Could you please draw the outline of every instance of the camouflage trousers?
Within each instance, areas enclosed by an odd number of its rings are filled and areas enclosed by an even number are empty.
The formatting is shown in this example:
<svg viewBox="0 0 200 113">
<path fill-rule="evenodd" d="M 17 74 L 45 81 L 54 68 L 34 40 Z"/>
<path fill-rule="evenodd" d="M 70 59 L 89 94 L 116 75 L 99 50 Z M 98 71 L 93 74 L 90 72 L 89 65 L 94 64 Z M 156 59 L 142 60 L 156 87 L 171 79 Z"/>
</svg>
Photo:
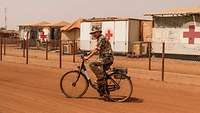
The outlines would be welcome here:
<svg viewBox="0 0 200 113">
<path fill-rule="evenodd" d="M 113 63 L 114 59 L 113 57 L 105 57 L 107 58 L 103 58 L 96 61 L 91 61 L 89 64 L 89 66 L 96 76 L 98 80 L 99 78 L 99 80 L 104 78 L 105 75 L 105 71 L 108 70 Z"/>
</svg>

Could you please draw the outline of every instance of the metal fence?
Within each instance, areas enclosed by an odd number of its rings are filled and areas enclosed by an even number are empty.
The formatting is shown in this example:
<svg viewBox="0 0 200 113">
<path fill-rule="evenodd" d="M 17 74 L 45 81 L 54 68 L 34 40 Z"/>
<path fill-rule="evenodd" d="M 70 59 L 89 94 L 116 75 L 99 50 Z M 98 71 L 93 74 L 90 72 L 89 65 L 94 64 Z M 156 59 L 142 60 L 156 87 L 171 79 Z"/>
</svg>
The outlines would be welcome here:
<svg viewBox="0 0 200 113">
<path fill-rule="evenodd" d="M 154 42 L 152 43 L 153 47 L 153 55 L 152 59 L 161 58 L 162 65 L 161 68 L 163 71 L 162 73 L 166 72 L 167 73 L 176 73 L 181 74 L 185 76 L 189 76 L 193 75 L 198 76 L 200 75 L 200 72 L 198 68 L 200 67 L 200 52 L 199 50 L 200 46 L 198 44 L 194 44 L 170 42 Z"/>
<path fill-rule="evenodd" d="M 26 64 L 43 65 L 53 67 L 57 67 L 62 68 L 62 65 L 64 65 L 64 62 L 75 62 L 76 57 L 75 56 L 78 50 L 78 46 L 79 41 L 77 40 L 69 40 L 65 41 L 57 40 L 45 42 L 41 42 L 34 40 L 25 40 L 13 39 L 5 37 L 1 37 L 0 42 L 0 60 L 5 62 L 22 63 Z"/>
<path fill-rule="evenodd" d="M 194 48 L 198 45 L 189 45 L 186 43 L 172 43 L 154 42 L 152 43 L 142 42 L 140 43 L 135 43 L 136 46 L 134 46 L 132 53 L 127 55 L 131 58 L 124 57 L 120 58 L 117 58 L 117 65 L 128 67 L 131 69 L 137 70 L 137 69 L 141 70 L 145 70 L 145 72 L 140 74 L 142 74 L 147 73 L 146 77 L 149 76 L 150 72 L 153 76 L 158 74 L 157 79 L 164 81 L 165 81 L 165 77 L 169 79 L 169 76 L 171 77 L 170 79 L 175 79 L 180 77 L 182 79 L 189 79 L 193 77 L 198 77 L 200 74 L 200 69 L 199 71 L 200 63 L 200 55 L 198 55 L 198 48 Z M 176 54 L 175 48 L 171 48 L 174 47 L 179 46 L 183 47 L 183 51 L 188 51 L 185 47 L 188 47 L 193 46 L 193 47 L 195 51 L 196 55 L 188 53 L 187 55 L 183 54 Z M 146 54 L 141 54 L 145 51 L 148 51 L 144 53 Z M 145 48 L 146 50 L 143 49 Z M 189 50 L 190 51 L 191 47 Z"/>
<path fill-rule="evenodd" d="M 79 40 L 71 40 L 63 41 L 59 40 L 53 41 L 43 42 L 39 44 L 34 44 L 28 40 L 11 39 L 0 37 L 0 60 L 4 62 L 10 62 L 17 63 L 30 64 L 60 68 L 65 67 L 63 68 L 68 68 L 70 63 L 79 62 L 79 57 L 78 50 L 80 42 Z M 115 61 L 114 65 L 117 66 L 117 65 L 126 67 L 134 70 L 138 69 L 143 70 L 150 72 L 155 72 L 159 73 L 159 79 L 163 81 L 165 80 L 165 76 L 170 74 L 174 76 L 175 74 L 184 75 L 182 76 L 191 75 L 200 75 L 200 69 L 199 71 L 200 64 L 198 55 L 194 56 L 181 56 L 177 57 L 176 53 L 172 55 L 168 54 L 169 50 L 168 48 L 173 45 L 160 42 L 148 43 L 144 42 L 134 47 L 139 47 L 139 49 L 133 49 L 132 53 L 125 56 L 115 56 Z M 140 54 L 136 55 L 135 51 L 139 51 Z M 193 59 L 185 60 L 188 57 Z M 144 50 L 145 47 L 145 55 L 143 54 Z M 158 49 L 156 51 L 155 44 Z M 167 55 L 166 53 L 167 50 Z"/>
<path fill-rule="evenodd" d="M 1 60 L 9 62 L 10 62 L 25 63 L 23 62 L 24 56 L 24 52 L 25 52 L 23 48 L 20 47 L 20 43 L 22 43 L 16 38 L 1 38 Z"/>
</svg>

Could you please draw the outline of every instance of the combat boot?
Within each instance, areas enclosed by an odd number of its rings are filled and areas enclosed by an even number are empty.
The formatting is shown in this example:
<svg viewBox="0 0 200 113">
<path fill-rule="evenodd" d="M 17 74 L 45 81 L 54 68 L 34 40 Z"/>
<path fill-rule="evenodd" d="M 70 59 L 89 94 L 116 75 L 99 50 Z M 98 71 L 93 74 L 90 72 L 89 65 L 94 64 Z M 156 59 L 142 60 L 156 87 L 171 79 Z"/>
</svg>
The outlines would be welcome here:
<svg viewBox="0 0 200 113">
<path fill-rule="evenodd" d="M 104 96 L 105 92 L 106 82 L 104 79 L 98 79 L 97 81 L 98 89 L 97 87 L 97 92 L 98 92 L 100 97 Z"/>
</svg>

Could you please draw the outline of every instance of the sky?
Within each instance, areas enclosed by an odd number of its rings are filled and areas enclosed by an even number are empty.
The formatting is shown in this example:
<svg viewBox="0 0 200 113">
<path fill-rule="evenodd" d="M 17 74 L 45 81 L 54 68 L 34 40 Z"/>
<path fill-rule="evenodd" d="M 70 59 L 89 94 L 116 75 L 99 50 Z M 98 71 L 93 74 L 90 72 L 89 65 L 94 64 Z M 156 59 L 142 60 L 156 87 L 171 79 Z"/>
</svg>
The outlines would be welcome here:
<svg viewBox="0 0 200 113">
<path fill-rule="evenodd" d="M 185 7 L 195 7 L 200 6 L 200 0 L 0 0 L 0 27 L 3 27 L 5 24 L 5 15 L 4 10 L 6 7 L 7 11 L 7 23 L 8 29 L 17 29 L 17 26 L 21 24 L 37 21 L 45 20 L 54 21 L 63 20 L 68 22 L 72 22 L 77 19 L 79 18 L 102 17 L 107 17 L 111 16 L 120 17 L 145 18 L 149 18 L 143 16 L 145 12 L 152 11 L 158 11 L 162 9 L 168 8 Z"/>
</svg>

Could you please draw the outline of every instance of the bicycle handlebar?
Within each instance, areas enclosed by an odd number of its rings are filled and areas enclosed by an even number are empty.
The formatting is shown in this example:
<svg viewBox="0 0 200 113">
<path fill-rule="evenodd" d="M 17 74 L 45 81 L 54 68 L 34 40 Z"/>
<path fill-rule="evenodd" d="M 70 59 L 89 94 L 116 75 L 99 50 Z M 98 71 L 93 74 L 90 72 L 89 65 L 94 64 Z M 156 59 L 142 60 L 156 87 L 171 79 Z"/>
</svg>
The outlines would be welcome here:
<svg viewBox="0 0 200 113">
<path fill-rule="evenodd" d="M 85 60 L 84 57 L 89 55 L 91 53 L 88 53 L 84 51 L 79 51 L 81 52 L 81 56 L 80 56 L 83 61 Z"/>
<path fill-rule="evenodd" d="M 82 58 L 83 60 L 84 56 L 88 56 L 91 52 L 87 53 L 88 52 L 82 51 L 80 48 L 79 50 L 81 54 L 81 60 Z"/>
</svg>

